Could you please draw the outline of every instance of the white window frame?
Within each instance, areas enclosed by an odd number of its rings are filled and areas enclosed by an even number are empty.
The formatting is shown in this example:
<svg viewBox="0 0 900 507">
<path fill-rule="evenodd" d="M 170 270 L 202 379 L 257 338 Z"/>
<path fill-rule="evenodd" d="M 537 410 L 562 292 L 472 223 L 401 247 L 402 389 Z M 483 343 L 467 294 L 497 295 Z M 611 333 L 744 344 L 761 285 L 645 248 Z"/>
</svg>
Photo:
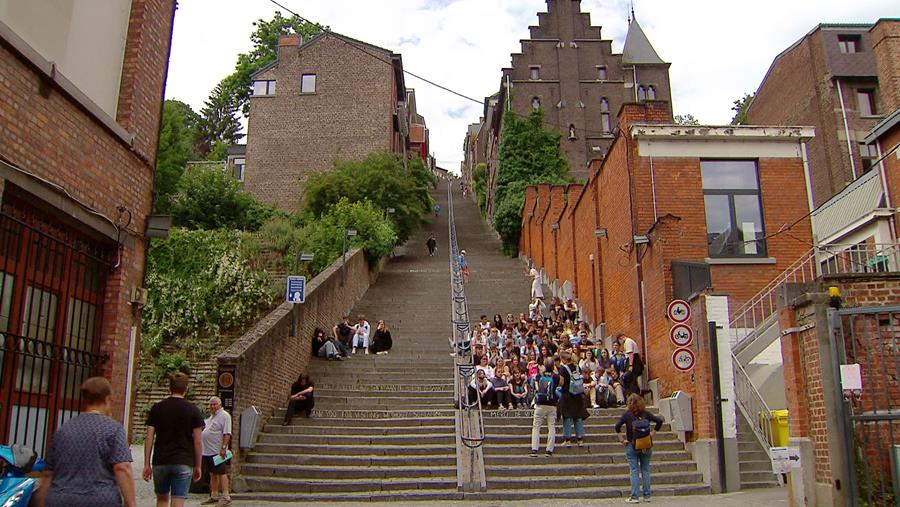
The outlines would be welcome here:
<svg viewBox="0 0 900 507">
<path fill-rule="evenodd" d="M 300 75 L 300 94 L 312 94 L 316 93 L 316 88 L 317 74 L 313 73 L 305 73 Z M 305 79 L 312 76 L 311 85 L 311 89 L 304 89 L 306 84 L 308 84 L 307 79 Z"/>
</svg>

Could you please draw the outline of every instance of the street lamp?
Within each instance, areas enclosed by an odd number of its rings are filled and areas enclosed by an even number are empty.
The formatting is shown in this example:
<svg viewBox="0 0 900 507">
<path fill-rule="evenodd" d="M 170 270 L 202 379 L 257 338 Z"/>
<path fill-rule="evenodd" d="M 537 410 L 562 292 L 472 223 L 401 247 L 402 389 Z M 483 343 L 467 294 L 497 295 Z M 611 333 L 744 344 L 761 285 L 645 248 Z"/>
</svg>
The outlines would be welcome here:
<svg viewBox="0 0 900 507">
<path fill-rule="evenodd" d="M 357 236 L 358 234 L 357 230 L 353 229 L 346 229 L 343 234 L 342 253 L 342 267 L 341 286 L 343 286 L 345 281 L 346 273 L 346 262 L 347 242 L 348 238 Z"/>
<path fill-rule="evenodd" d="M 298 262 L 311 262 L 314 258 L 314 253 L 306 252 L 301 252 L 299 253 L 298 254 Z"/>
</svg>

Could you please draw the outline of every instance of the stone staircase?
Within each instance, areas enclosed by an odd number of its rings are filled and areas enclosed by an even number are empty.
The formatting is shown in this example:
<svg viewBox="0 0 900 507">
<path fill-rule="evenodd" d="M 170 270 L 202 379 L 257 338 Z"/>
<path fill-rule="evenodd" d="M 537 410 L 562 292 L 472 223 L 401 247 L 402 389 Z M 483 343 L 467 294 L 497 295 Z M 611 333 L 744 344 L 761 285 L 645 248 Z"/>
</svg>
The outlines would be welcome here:
<svg viewBox="0 0 900 507">
<path fill-rule="evenodd" d="M 772 488 L 780 485 L 772 469 L 772 465 L 768 455 L 759 442 L 752 429 L 739 409 L 737 415 L 738 454 L 741 489 Z"/>
<path fill-rule="evenodd" d="M 241 467 L 233 498 L 251 503 L 263 501 L 420 501 L 622 497 L 628 492 L 629 478 L 623 451 L 612 430 L 619 411 L 595 410 L 586 424 L 587 446 L 563 448 L 561 435 L 555 457 L 529 458 L 531 411 L 485 412 L 486 439 L 484 445 L 488 491 L 468 494 L 457 491 L 453 401 L 452 365 L 447 338 L 451 331 L 446 215 L 433 218 L 411 242 L 396 250 L 396 255 L 351 314 L 364 313 L 371 324 L 384 318 L 391 329 L 395 345 L 388 356 L 354 355 L 342 362 L 313 359 L 309 371 L 316 384 L 316 406 L 311 419 L 296 417 L 291 426 L 281 426 L 282 411 L 278 411 L 263 427 L 257 443 Z M 498 239 L 479 216 L 476 206 L 454 194 L 459 247 L 467 251 L 471 275 L 467 290 L 470 317 L 520 312 L 527 307 L 530 283 L 519 260 L 501 256 Z M 654 450 L 654 492 L 659 495 L 709 492 L 695 466 L 674 434 L 661 432 Z M 438 241 L 438 255 L 429 258 L 423 241 L 433 231 Z M 446 211 L 446 182 L 433 195 Z"/>
</svg>

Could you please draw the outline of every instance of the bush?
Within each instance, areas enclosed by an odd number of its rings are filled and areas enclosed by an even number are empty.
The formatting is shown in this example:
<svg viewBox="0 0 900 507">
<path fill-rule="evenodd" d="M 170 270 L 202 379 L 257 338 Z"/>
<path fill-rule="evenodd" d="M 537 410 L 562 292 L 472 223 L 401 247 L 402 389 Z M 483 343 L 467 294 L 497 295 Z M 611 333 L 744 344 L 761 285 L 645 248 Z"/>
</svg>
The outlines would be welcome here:
<svg viewBox="0 0 900 507">
<path fill-rule="evenodd" d="M 211 167 L 195 166 L 185 172 L 178 184 L 178 191 L 172 198 L 173 225 L 193 229 L 226 229 L 257 230 L 264 222 L 277 215 L 285 216 L 284 212 L 279 212 L 272 206 L 260 203 L 249 194 L 241 190 L 239 182 L 216 166 Z"/>
<path fill-rule="evenodd" d="M 390 216 L 396 232 L 397 241 L 402 242 L 409 238 L 434 205 L 427 186 L 436 184 L 434 177 L 417 157 L 410 160 L 405 169 L 400 156 L 387 152 L 375 152 L 358 161 L 336 161 L 333 170 L 313 175 L 308 182 L 305 193 L 304 212 L 317 220 L 343 198 L 351 203 L 369 201 L 378 213 L 385 214 L 388 207 L 396 210 Z"/>
<path fill-rule="evenodd" d="M 478 206 L 481 212 L 483 218 L 487 212 L 486 199 L 486 187 L 487 167 L 483 162 L 474 166 L 473 173 L 474 189 L 477 199 Z"/>
<path fill-rule="evenodd" d="M 174 354 L 162 354 L 156 359 L 153 373 L 157 382 L 161 382 L 174 373 L 183 373 L 187 375 L 191 375 L 191 368 L 187 359 L 181 354 L 176 353 Z"/>
<path fill-rule="evenodd" d="M 347 248 L 358 246 L 364 250 L 371 265 L 384 256 L 390 253 L 397 240 L 397 235 L 392 224 L 382 211 L 369 201 L 355 202 L 342 198 L 333 206 L 312 226 L 307 241 L 307 246 L 315 255 L 311 268 L 315 272 L 321 271 L 341 255 L 344 244 L 344 230 L 355 229 L 359 235 L 347 239 Z"/>
</svg>

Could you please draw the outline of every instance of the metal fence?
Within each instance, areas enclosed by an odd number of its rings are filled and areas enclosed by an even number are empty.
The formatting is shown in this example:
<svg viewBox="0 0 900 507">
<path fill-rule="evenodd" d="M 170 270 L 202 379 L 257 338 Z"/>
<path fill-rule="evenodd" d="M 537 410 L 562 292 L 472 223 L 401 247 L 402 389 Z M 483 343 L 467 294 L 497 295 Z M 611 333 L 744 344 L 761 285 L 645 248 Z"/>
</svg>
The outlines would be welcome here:
<svg viewBox="0 0 900 507">
<path fill-rule="evenodd" d="M 108 247 L 79 233 L 63 221 L 39 212 L 24 202 L 5 195 L 0 220 L 0 442 L 27 445 L 43 456 L 52 431 L 80 411 L 80 383 L 94 373 L 107 358 L 99 352 L 105 284 L 111 265 L 106 259 Z"/>
</svg>

